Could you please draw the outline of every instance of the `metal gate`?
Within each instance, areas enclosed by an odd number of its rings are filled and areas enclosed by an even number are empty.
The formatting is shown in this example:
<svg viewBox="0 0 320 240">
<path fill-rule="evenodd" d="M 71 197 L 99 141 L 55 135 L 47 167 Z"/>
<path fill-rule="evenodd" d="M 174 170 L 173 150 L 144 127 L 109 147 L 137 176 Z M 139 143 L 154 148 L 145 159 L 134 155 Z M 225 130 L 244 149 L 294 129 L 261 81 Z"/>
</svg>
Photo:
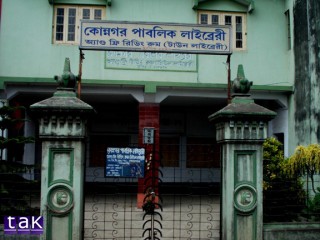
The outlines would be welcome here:
<svg viewBox="0 0 320 240">
<path fill-rule="evenodd" d="M 207 156 L 213 156 L 212 151 L 214 151 L 211 144 L 187 144 L 180 149 L 178 166 L 168 167 L 151 163 L 157 161 L 157 157 L 151 157 L 147 171 L 153 171 L 157 174 L 152 174 L 151 184 L 148 179 L 144 179 L 145 196 L 143 208 L 137 208 L 137 200 L 138 180 L 134 178 L 104 178 L 104 168 L 88 168 L 86 172 L 84 224 L 84 239 L 113 239 L 118 240 L 167 239 L 198 239 L 220 239 L 220 168 L 211 166 L 212 160 Z M 201 166 L 197 165 L 191 166 L 186 161 L 187 156 L 192 159 L 192 154 L 197 154 L 199 161 L 199 156 L 203 155 Z M 150 152 L 145 154 L 150 157 Z"/>
</svg>

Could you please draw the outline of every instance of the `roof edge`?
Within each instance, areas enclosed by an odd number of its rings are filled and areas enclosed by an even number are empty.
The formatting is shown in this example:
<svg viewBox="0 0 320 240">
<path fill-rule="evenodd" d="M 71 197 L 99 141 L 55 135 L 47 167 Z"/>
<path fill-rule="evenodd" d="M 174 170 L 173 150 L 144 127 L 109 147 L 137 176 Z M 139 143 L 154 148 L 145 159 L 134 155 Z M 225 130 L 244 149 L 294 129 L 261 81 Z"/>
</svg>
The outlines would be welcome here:
<svg viewBox="0 0 320 240">
<path fill-rule="evenodd" d="M 254 0 L 230 0 L 236 2 L 242 5 L 247 6 L 247 12 L 250 13 L 255 9 L 255 7 Z M 212 0 L 194 0 L 194 3 L 192 8 L 195 10 L 197 10 L 199 8 L 199 4 L 210 1 Z"/>
</svg>

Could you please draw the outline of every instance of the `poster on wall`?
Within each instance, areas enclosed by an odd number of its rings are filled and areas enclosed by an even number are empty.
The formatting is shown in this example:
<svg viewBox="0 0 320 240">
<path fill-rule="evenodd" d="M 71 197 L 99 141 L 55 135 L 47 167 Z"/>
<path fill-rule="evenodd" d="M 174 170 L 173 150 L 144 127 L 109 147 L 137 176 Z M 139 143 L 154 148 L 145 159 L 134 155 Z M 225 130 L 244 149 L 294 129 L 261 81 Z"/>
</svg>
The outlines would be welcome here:
<svg viewBox="0 0 320 240">
<path fill-rule="evenodd" d="M 140 178 L 144 178 L 145 149 L 143 148 L 126 148 L 108 147 L 106 153 L 106 158 L 105 177 L 119 177 Z"/>
</svg>

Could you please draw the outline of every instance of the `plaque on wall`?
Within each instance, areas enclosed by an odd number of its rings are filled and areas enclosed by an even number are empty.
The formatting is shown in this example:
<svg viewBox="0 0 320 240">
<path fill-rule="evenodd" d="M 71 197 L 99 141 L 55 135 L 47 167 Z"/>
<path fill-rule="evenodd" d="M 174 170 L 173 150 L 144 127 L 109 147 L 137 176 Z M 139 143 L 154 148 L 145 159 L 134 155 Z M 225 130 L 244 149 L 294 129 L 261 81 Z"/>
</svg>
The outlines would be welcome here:
<svg viewBox="0 0 320 240">
<path fill-rule="evenodd" d="M 145 152 L 145 148 L 126 148 L 108 147 L 106 153 L 106 158 L 105 177 L 120 177 L 139 178 L 143 178 L 144 176 Z"/>
<path fill-rule="evenodd" d="M 197 71 L 197 56 L 192 54 L 172 53 L 161 53 L 139 52 L 134 52 L 112 51 L 106 51 L 105 68 L 114 69 L 119 69 L 142 70 L 153 70 L 176 71 L 180 71 L 193 72 Z"/>
</svg>

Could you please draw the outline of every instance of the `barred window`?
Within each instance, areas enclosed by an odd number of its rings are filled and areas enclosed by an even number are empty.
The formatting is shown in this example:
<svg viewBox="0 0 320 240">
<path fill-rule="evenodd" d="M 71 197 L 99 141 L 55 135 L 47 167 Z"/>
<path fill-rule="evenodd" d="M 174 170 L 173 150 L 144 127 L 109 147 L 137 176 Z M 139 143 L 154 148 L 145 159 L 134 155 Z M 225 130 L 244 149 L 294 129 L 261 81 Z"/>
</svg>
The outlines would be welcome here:
<svg viewBox="0 0 320 240">
<path fill-rule="evenodd" d="M 187 155 L 187 165 L 186 163 L 187 168 L 215 168 L 213 167 L 219 168 L 220 166 L 220 151 L 219 147 L 213 138 L 195 137 L 187 137 L 187 147 L 186 145 L 187 152 L 186 157 Z"/>
<path fill-rule="evenodd" d="M 160 137 L 160 153 L 162 165 L 165 167 L 179 167 L 180 157 L 180 141 L 179 137 Z"/>
</svg>

